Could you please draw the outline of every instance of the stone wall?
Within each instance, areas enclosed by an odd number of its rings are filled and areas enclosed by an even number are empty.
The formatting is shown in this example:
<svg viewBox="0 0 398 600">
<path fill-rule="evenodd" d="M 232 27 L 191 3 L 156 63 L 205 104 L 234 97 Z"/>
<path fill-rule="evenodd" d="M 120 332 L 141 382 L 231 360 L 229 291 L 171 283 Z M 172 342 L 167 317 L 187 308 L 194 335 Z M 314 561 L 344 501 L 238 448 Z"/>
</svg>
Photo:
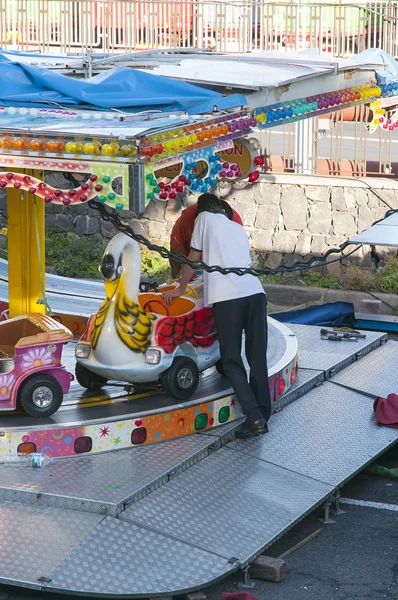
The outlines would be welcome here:
<svg viewBox="0 0 398 600">
<path fill-rule="evenodd" d="M 230 195 L 229 199 L 231 204 L 242 216 L 245 227 L 250 237 L 252 250 L 268 253 L 266 264 L 272 267 L 281 263 L 290 264 L 301 257 L 325 252 L 329 249 L 338 246 L 351 237 L 369 227 L 375 221 L 383 217 L 390 207 L 398 208 L 398 190 L 360 187 L 339 187 L 328 185 L 286 184 L 261 182 L 250 190 L 240 190 Z M 353 260 L 367 267 L 371 267 L 369 247 L 365 247 L 355 254 Z M 336 266 L 331 265 L 328 270 L 336 274 Z"/>
<path fill-rule="evenodd" d="M 371 184 L 347 179 L 347 185 L 342 185 L 334 179 L 322 179 L 322 185 L 316 185 L 318 179 L 285 176 L 283 181 L 270 182 L 265 179 L 243 190 L 225 190 L 220 192 L 240 214 L 255 253 L 261 252 L 265 265 L 274 267 L 281 263 L 290 264 L 300 257 L 324 252 L 330 248 L 338 246 L 350 237 L 370 226 L 376 220 L 382 218 L 389 207 L 398 208 L 398 187 L 392 181 L 389 189 L 383 188 L 383 180 L 369 180 Z M 79 235 L 92 235 L 98 238 L 110 238 L 115 232 L 109 223 L 102 222 L 96 211 L 84 205 L 75 207 L 47 206 L 46 225 L 60 232 L 73 231 Z M 168 242 L 172 227 L 184 207 L 196 200 L 194 196 L 187 195 L 180 199 L 165 203 L 158 201 L 150 202 L 143 219 L 138 221 L 129 212 L 124 214 L 136 231 L 156 241 Z M 366 266 L 370 267 L 369 249 L 365 248 L 355 256 Z M 5 198 L 0 196 L 0 225 L 5 223 Z"/>
<path fill-rule="evenodd" d="M 351 237 L 369 227 L 375 221 L 383 217 L 390 207 L 398 208 L 398 189 L 375 188 L 376 180 L 360 187 L 352 187 L 356 182 L 350 182 L 350 186 L 337 186 L 326 181 L 326 185 L 317 185 L 305 183 L 294 184 L 263 181 L 243 190 L 233 190 L 223 195 L 241 216 L 255 255 L 261 256 L 261 263 L 274 268 L 280 264 L 290 264 L 303 257 L 324 252 L 331 248 L 338 246 Z M 170 206 L 157 202 L 151 202 L 142 221 L 134 225 L 154 239 L 168 240 L 173 224 L 181 212 L 181 203 L 175 202 Z M 368 246 L 354 254 L 350 260 L 367 268 L 373 267 Z M 340 263 L 333 263 L 327 270 L 335 275 L 339 273 Z M 184 204 L 195 201 L 194 197 L 184 198 Z"/>
</svg>

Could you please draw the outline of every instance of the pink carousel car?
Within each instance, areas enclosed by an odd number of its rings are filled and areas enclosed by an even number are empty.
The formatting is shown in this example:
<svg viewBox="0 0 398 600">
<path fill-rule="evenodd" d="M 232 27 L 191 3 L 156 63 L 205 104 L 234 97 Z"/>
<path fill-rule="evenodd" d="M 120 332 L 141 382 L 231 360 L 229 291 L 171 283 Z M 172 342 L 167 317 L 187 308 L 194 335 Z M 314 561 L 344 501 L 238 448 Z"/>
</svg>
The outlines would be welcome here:
<svg viewBox="0 0 398 600">
<path fill-rule="evenodd" d="M 73 338 L 72 333 L 62 325 L 47 315 L 35 313 L 0 322 L 0 411 L 7 411 L 21 409 L 31 416 L 36 417 L 47 417 L 55 413 L 62 404 L 63 396 L 69 389 L 73 377 L 61 364 L 61 358 L 63 345 Z"/>
</svg>

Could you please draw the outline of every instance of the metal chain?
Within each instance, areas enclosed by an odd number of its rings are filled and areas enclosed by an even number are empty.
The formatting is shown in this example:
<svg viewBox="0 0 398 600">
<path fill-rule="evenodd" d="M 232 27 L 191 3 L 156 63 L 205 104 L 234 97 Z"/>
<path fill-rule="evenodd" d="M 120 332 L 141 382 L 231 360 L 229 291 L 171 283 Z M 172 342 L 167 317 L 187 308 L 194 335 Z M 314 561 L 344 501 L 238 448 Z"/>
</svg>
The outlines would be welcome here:
<svg viewBox="0 0 398 600">
<path fill-rule="evenodd" d="M 216 265 L 208 265 L 202 261 L 192 261 L 182 255 L 177 255 L 169 251 L 164 247 L 152 243 L 140 234 L 134 232 L 131 226 L 121 220 L 119 212 L 94 200 L 89 200 L 88 205 L 99 212 L 102 219 L 105 221 L 111 222 L 118 231 L 125 234 L 146 247 L 150 250 L 156 252 L 166 259 L 171 259 L 181 265 L 186 264 L 195 270 L 203 270 L 210 273 L 215 272 L 219 272 L 225 275 L 233 273 L 239 276 L 250 274 L 255 276 L 264 275 L 272 275 L 283 272 L 290 272 L 307 270 L 315 267 L 314 263 L 329 264 L 336 262 L 351 255 L 359 249 L 361 245 L 357 246 L 347 254 L 329 261 L 326 260 L 330 255 L 343 252 L 350 243 L 348 240 L 342 244 L 337 248 L 331 248 L 324 254 L 318 254 L 314 255 L 307 261 L 298 261 L 291 266 L 281 265 L 275 269 L 267 268 L 252 268 L 224 267 Z M 398 212 L 398 209 L 391 209 L 385 213 L 384 217 L 374 222 L 372 226 L 383 220 L 387 217 Z"/>
</svg>

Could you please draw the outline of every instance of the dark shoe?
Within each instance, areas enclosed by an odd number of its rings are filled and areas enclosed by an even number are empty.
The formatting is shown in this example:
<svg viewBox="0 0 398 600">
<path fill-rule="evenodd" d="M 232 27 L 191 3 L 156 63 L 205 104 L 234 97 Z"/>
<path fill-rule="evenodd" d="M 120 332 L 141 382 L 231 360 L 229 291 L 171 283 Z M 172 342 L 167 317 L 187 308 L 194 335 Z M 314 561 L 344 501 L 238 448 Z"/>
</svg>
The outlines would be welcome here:
<svg viewBox="0 0 398 600">
<path fill-rule="evenodd" d="M 255 421 L 246 421 L 243 425 L 241 429 L 237 431 L 235 437 L 240 439 L 257 436 L 268 432 L 268 428 L 267 424 L 264 419 L 260 419 Z"/>
</svg>

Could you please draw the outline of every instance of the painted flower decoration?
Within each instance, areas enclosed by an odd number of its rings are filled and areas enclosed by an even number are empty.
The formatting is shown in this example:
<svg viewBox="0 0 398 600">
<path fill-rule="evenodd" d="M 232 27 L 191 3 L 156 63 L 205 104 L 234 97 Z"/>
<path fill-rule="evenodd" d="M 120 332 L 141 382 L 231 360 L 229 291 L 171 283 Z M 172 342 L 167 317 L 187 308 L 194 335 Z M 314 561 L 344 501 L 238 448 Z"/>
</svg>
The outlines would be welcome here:
<svg viewBox="0 0 398 600">
<path fill-rule="evenodd" d="M 51 365 L 53 362 L 53 358 L 51 354 L 43 347 L 42 348 L 38 348 L 28 351 L 27 354 L 23 355 L 23 367 L 30 368 L 36 368 L 47 365 Z"/>
<path fill-rule="evenodd" d="M 13 386 L 15 379 L 14 375 L 2 375 L 4 376 L 0 376 L 0 399 L 3 399 L 10 396 L 12 386 Z"/>
</svg>

